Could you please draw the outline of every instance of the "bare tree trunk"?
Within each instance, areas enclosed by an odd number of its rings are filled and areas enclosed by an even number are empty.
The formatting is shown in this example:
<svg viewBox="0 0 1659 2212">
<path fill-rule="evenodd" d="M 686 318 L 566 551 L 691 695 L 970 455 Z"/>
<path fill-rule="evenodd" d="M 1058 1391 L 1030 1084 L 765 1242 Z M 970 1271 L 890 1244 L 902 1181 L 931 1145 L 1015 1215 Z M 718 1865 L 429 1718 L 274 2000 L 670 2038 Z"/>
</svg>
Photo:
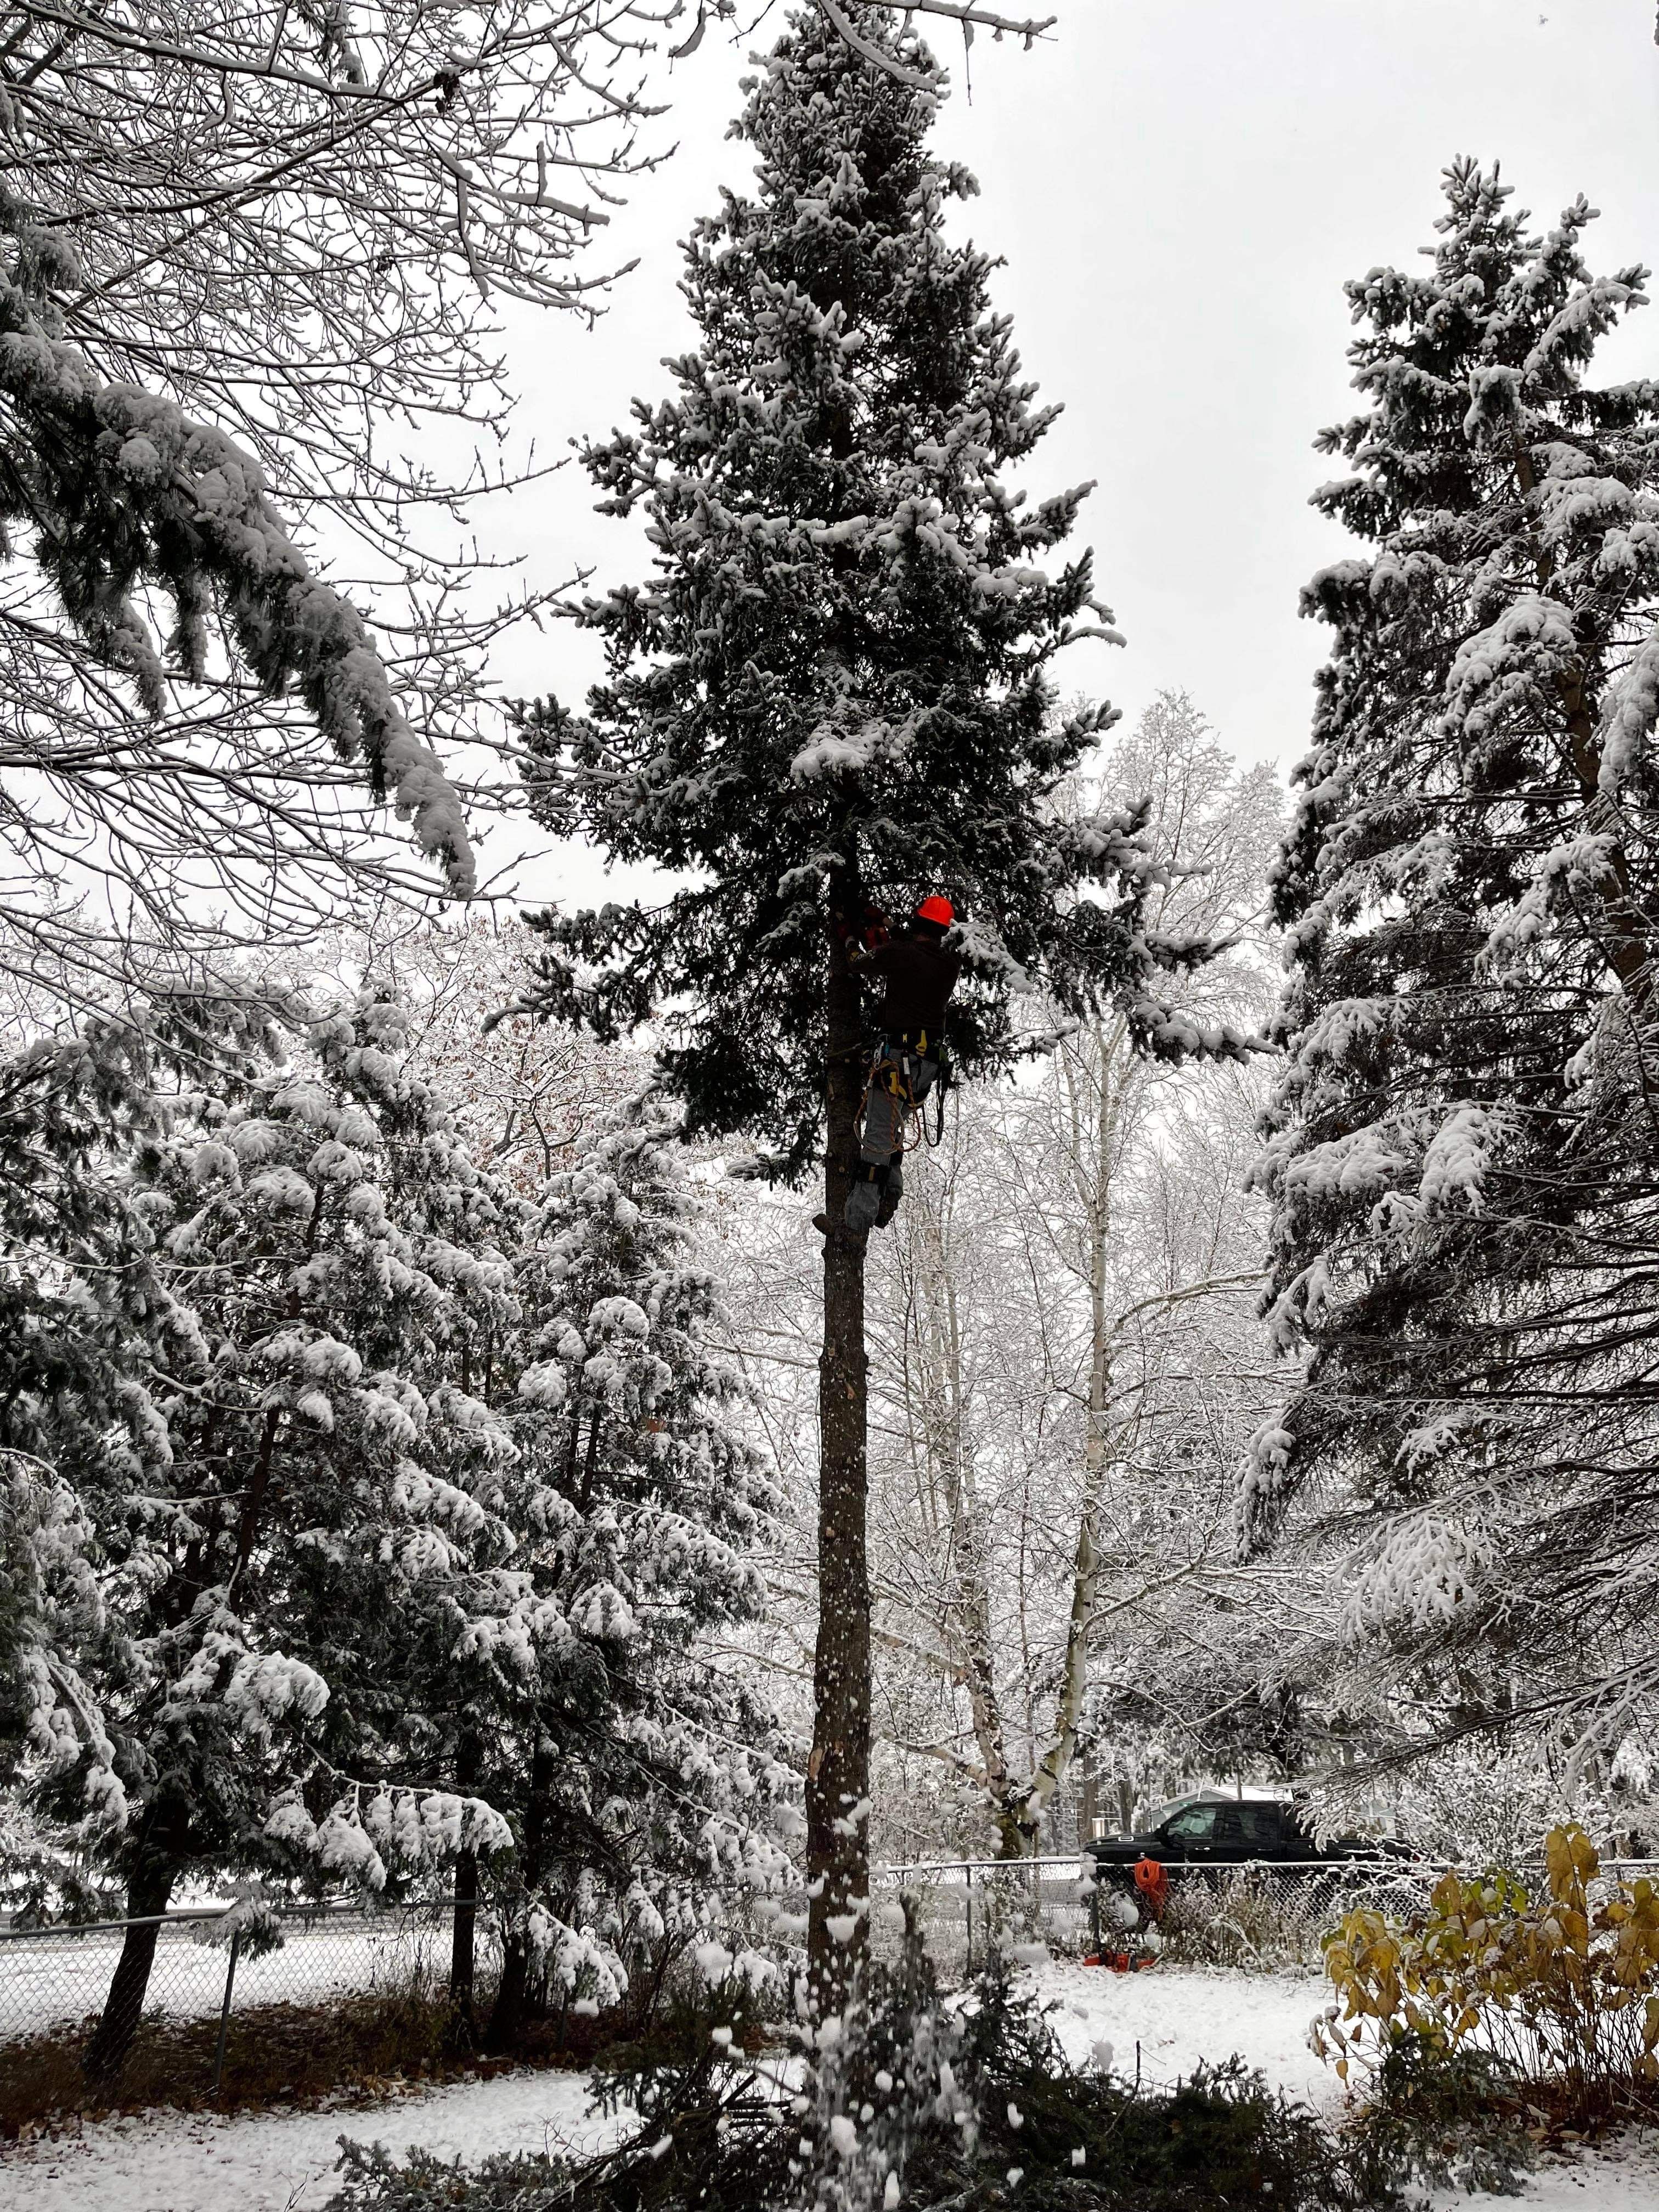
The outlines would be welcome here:
<svg viewBox="0 0 1659 2212">
<path fill-rule="evenodd" d="M 183 1808 L 171 1803 L 154 1804 L 144 1813 L 127 1892 L 128 1919 L 148 1924 L 129 1925 L 99 2023 L 85 2056 L 84 2069 L 89 2081 L 102 2087 L 113 2083 L 120 2073 L 140 2022 L 160 1931 L 155 1917 L 165 1913 L 181 1866 L 187 1824 Z"/>
<path fill-rule="evenodd" d="M 478 1892 L 478 1866 L 476 1853 L 466 1850 L 459 1854 L 456 1861 L 449 1994 L 459 2023 L 469 2036 L 473 2021 L 476 1979 L 476 1928 Z"/>
<path fill-rule="evenodd" d="M 869 1787 L 871 1723 L 871 1606 L 867 1557 L 867 1358 L 865 1341 L 865 1236 L 848 1231 L 843 1218 L 856 1153 L 855 1123 L 862 1087 L 864 1052 L 858 985 L 840 942 L 832 939 L 829 981 L 823 1335 L 819 1380 L 818 1618 L 814 1670 L 815 1729 L 805 1790 L 809 1891 L 809 1972 L 813 1999 L 822 2013 L 837 2012 L 867 1946 Z"/>
<path fill-rule="evenodd" d="M 532 1757 L 520 1854 L 520 1874 L 524 1892 L 523 1915 L 516 1914 L 502 1931 L 503 1955 L 501 1977 L 484 2039 L 484 2048 L 493 2054 L 512 2050 L 521 2036 L 529 2009 L 531 1954 L 527 1928 L 528 1910 L 544 1871 L 545 1844 L 553 1767 L 550 1747 L 538 1735 Z"/>
<path fill-rule="evenodd" d="M 1110 1397 L 1117 1322 L 1108 1311 L 1107 1248 L 1111 1228 L 1118 1100 L 1114 1083 L 1115 1060 L 1125 1039 L 1121 1020 L 1109 1036 L 1097 1028 L 1090 1032 L 1098 1060 L 1091 1185 L 1085 1194 L 1090 1237 L 1091 1353 L 1083 1492 L 1073 1563 L 1073 1595 L 1054 1730 L 1044 1756 L 1036 1765 L 1024 1810 L 1035 1832 L 1075 1754 L 1087 1691 L 1089 1646 L 1099 1577 L 1099 1526 L 1110 1455 Z M 1079 1171 L 1085 1172 L 1087 1156 L 1079 1146 Z M 1073 1106 L 1074 1127 L 1082 1120 Z"/>
<path fill-rule="evenodd" d="M 476 1934 L 478 1889 L 478 1864 L 476 1852 L 463 1850 L 456 1860 L 449 1993 L 461 2039 L 471 2041 L 475 2025 Z M 466 1732 L 460 1738 L 456 1758 L 456 1790 L 464 1796 L 477 1790 L 481 1767 L 480 1747 L 477 1736 Z"/>
<path fill-rule="evenodd" d="M 1035 1835 L 1051 1798 L 1067 1771 L 1075 1753 L 1087 1686 L 1088 1650 L 1098 1574 L 1097 1529 L 1101 1493 L 1100 1477 L 1097 1474 L 1085 1491 L 1073 1567 L 1073 1597 L 1054 1728 L 1048 1747 L 1036 1769 L 1023 1807 L 1024 1818 Z"/>
<path fill-rule="evenodd" d="M 999 1856 L 1013 1859 L 1027 1855 L 1030 1839 L 1021 1820 L 1021 1791 L 1008 1763 L 1004 1722 L 995 1675 L 988 1573 L 963 1403 L 961 1334 L 944 1231 L 931 1189 L 915 1194 L 915 1250 L 920 1326 L 927 1333 L 919 1347 L 924 1451 L 946 1504 L 956 1603 L 954 1623 L 947 1613 L 944 1626 L 947 1641 L 954 1649 L 969 1698 L 971 1723 L 999 1836 Z"/>
</svg>

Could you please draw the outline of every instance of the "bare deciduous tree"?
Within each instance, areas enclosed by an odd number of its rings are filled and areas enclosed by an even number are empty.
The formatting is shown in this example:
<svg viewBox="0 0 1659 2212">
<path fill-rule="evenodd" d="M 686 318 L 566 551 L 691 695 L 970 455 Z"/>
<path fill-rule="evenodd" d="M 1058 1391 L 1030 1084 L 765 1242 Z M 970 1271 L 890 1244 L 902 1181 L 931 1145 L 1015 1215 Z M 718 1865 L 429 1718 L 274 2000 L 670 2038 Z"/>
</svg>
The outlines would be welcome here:
<svg viewBox="0 0 1659 2212">
<path fill-rule="evenodd" d="M 485 685 L 489 647 L 552 593 L 513 586 L 486 547 L 490 498 L 533 480 L 544 465 L 514 444 L 502 310 L 518 305 L 590 312 L 613 271 L 586 253 L 641 154 L 655 58 L 695 46 L 714 7 L 682 38 L 686 0 L 512 0 L 488 9 L 394 0 L 357 12 L 344 0 L 161 0 L 155 8 L 21 0 L 0 27 L 0 128 L 7 177 L 0 213 L 0 957 L 14 974 L 80 1003 L 136 963 L 304 941 L 346 891 L 419 903 L 434 886 L 383 830 L 385 799 L 409 816 L 452 893 L 475 888 L 461 804 L 500 799 Z M 951 0 L 923 0 L 924 11 L 1030 41 L 1049 27 Z M 470 785 L 457 792 L 427 739 L 472 747 Z M 862 51 L 868 0 L 818 0 Z M 243 620 L 252 568 L 285 581 Z M 319 549 L 344 585 L 331 599 L 313 573 Z"/>
<path fill-rule="evenodd" d="M 474 883 L 458 793 L 392 702 L 404 699 L 423 734 L 477 738 L 485 649 L 527 604 L 489 605 L 473 586 L 491 565 L 468 540 L 482 500 L 529 472 L 503 446 L 512 398 L 501 350 L 501 301 L 580 309 L 605 276 L 580 261 L 613 180 L 633 167 L 648 48 L 663 14 L 637 0 L 518 0 L 487 11 L 393 2 L 356 20 L 343 0 L 249 0 L 214 10 L 182 0 L 139 10 L 21 0 L 0 42 L 0 125 L 7 155 L 0 379 L 0 510 L 16 537 L 0 596 L 4 958 L 76 998 L 127 957 L 124 939 L 211 949 L 298 940 L 329 910 L 348 862 L 363 890 L 410 899 L 431 887 L 377 831 L 379 804 L 393 799 L 456 891 Z M 312 573 L 319 544 L 373 623 Z M 150 642 L 161 598 L 173 602 L 167 654 Z"/>
<path fill-rule="evenodd" d="M 877 1374 L 902 1450 L 889 1455 L 886 1528 L 915 1651 L 931 1655 L 948 1685 L 926 1753 L 945 1762 L 983 1796 L 1005 1854 L 1030 1850 L 1075 1760 L 1091 1713 L 1091 1660 L 1164 1637 L 1157 1615 L 1170 1593 L 1227 1571 L 1230 1475 L 1258 1364 L 1248 1305 L 1259 1280 L 1251 1222 L 1240 1198 L 1257 1086 L 1238 1068 L 1169 1067 L 1136 1054 L 1124 1019 L 1107 1013 L 1072 1024 L 1036 1085 L 969 1101 L 953 1143 L 914 1182 Z M 1239 770 L 1182 696 L 1160 700 L 1108 763 L 1108 791 L 1152 794 L 1154 848 L 1182 859 L 1158 899 L 1154 927 L 1199 940 L 1249 939 L 1262 904 L 1279 804 L 1270 772 Z M 1193 980 L 1190 1020 L 1250 1024 L 1268 1003 L 1264 964 L 1242 943 L 1237 957 L 1212 963 Z"/>
</svg>

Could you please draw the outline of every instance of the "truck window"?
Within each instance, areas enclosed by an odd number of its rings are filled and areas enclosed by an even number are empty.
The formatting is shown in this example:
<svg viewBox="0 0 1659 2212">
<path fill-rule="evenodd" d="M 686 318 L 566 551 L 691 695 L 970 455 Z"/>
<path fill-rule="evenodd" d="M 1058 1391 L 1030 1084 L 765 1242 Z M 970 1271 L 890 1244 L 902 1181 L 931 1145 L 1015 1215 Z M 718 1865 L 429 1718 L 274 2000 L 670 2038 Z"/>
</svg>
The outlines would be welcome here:
<svg viewBox="0 0 1659 2212">
<path fill-rule="evenodd" d="M 1188 1843 L 1208 1840 L 1213 1832 L 1217 1810 L 1216 1806 L 1201 1804 L 1188 1808 L 1172 1818 L 1164 1832 L 1170 1840 Z"/>
<path fill-rule="evenodd" d="M 1294 1856 L 1311 1859 L 1320 1856 L 1310 1829 L 1306 1827 L 1294 1808 L 1286 1808 L 1284 1827 L 1284 1840 L 1286 1849 Z"/>
</svg>

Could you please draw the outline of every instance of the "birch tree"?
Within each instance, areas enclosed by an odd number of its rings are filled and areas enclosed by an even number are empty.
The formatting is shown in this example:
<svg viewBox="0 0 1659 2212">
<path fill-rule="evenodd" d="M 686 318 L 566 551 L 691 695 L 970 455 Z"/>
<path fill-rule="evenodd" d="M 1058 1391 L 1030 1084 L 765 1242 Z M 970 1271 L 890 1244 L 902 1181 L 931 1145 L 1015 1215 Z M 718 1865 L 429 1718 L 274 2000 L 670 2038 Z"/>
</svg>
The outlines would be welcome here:
<svg viewBox="0 0 1659 2212">
<path fill-rule="evenodd" d="M 1223 1573 L 1230 1540 L 1227 1472 L 1259 1370 L 1249 1308 L 1258 1282 L 1254 1223 L 1240 1196 L 1258 1087 L 1243 1070 L 1176 1071 L 1138 1054 L 1124 1017 L 1103 1011 L 1071 1024 L 1035 1085 L 964 1102 L 957 1139 L 916 1182 L 883 1328 L 877 1386 L 904 1440 L 904 1459 L 885 1474 L 913 1508 L 889 1504 L 883 1526 L 907 1562 L 904 1583 L 929 1596 L 912 1615 L 917 1642 L 933 1644 L 966 1704 L 973 1750 L 957 1750 L 949 1732 L 932 1747 L 984 1794 L 1003 1852 L 1029 1851 L 1073 1765 L 1091 1715 L 1091 1662 L 1105 1648 L 1131 1668 L 1140 1617 L 1198 1577 Z M 1258 932 L 1279 804 L 1271 772 L 1238 769 L 1183 696 L 1160 699 L 1109 760 L 1105 793 L 1150 793 L 1153 848 L 1188 857 L 1151 900 L 1158 927 L 1235 941 L 1235 951 L 1194 977 L 1189 1001 L 1194 1027 L 1248 1027 L 1268 1004 Z"/>
</svg>

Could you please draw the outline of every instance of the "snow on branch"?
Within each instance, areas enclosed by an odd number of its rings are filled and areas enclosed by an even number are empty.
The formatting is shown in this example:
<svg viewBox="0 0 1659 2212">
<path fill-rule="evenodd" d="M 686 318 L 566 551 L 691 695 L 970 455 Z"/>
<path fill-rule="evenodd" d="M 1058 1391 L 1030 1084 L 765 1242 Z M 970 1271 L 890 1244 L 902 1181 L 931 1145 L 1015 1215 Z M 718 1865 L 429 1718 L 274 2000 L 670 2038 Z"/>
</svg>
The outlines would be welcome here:
<svg viewBox="0 0 1659 2212">
<path fill-rule="evenodd" d="M 1029 46 L 1058 23 L 1058 16 L 1016 18 L 971 3 L 971 0 L 908 0 L 907 13 L 921 14 L 957 21 L 969 35 L 975 27 L 990 29 L 998 40 L 1010 34 L 1019 38 Z M 864 4 L 864 0 L 856 0 L 856 4 Z"/>
<path fill-rule="evenodd" d="M 129 383 L 102 381 L 78 349 L 52 336 L 20 284 L 0 286 L 0 389 L 26 428 L 32 464 L 15 500 L 44 527 L 40 557 L 71 621 L 105 662 L 131 677 L 152 716 L 165 708 L 164 665 L 131 593 L 147 583 L 166 589 L 177 609 L 171 656 L 187 678 L 201 682 L 207 673 L 206 589 L 217 586 L 233 636 L 268 696 L 295 688 L 342 761 L 365 760 L 371 789 L 412 823 L 422 851 L 441 864 L 449 891 L 464 897 L 475 887 L 476 868 L 459 798 L 430 748 L 417 737 L 395 703 L 386 671 L 357 609 L 314 575 L 266 495 L 260 465 L 221 431 L 191 418 L 174 401 Z"/>
<path fill-rule="evenodd" d="M 1021 39 L 1027 48 L 1056 24 L 1057 17 L 1018 19 L 969 3 L 969 0 L 912 0 L 907 13 L 923 14 L 955 21 L 961 27 L 965 44 L 970 44 L 976 28 L 988 28 L 998 40 L 1010 33 Z M 937 73 L 909 69 L 888 48 L 862 34 L 848 10 L 866 4 L 866 0 L 848 0 L 846 9 L 836 0 L 816 0 L 818 8 L 844 40 L 864 58 L 901 83 L 927 93 L 938 90 Z"/>
</svg>

